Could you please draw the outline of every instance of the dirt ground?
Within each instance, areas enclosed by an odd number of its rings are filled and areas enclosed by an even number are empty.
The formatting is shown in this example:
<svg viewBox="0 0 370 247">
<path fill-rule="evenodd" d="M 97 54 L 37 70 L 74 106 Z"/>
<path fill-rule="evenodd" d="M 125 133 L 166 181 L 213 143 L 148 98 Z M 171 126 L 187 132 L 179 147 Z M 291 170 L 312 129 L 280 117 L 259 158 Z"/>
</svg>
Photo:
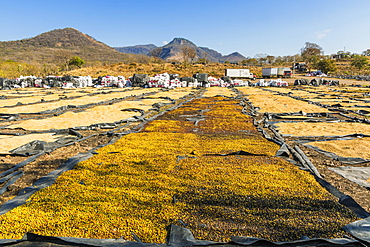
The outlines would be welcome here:
<svg viewBox="0 0 370 247">
<path fill-rule="evenodd" d="M 352 182 L 333 171 L 332 171 L 327 168 L 334 167 L 342 167 L 347 165 L 340 162 L 330 158 L 325 155 L 315 151 L 309 148 L 302 145 L 298 145 L 305 153 L 309 157 L 311 161 L 325 180 L 335 187 L 340 191 L 345 194 L 350 196 L 363 208 L 368 212 L 370 212 L 370 192 L 367 188 L 356 183 Z M 356 167 L 370 167 L 370 162 L 366 163 L 362 163 L 357 165 L 350 165 Z"/>
<path fill-rule="evenodd" d="M 66 162 L 69 158 L 74 156 L 80 153 L 86 152 L 95 147 L 109 142 L 112 138 L 105 135 L 99 135 L 99 133 L 96 133 L 97 135 L 90 138 L 81 142 L 77 142 L 69 146 L 63 147 L 57 149 L 52 152 L 46 153 L 38 158 L 33 162 L 30 163 L 19 169 L 25 173 L 20 179 L 19 178 L 15 184 L 9 186 L 7 190 L 0 198 L 0 203 L 2 204 L 18 194 L 20 190 L 26 187 L 30 186 L 39 179 L 44 176 L 56 169 L 62 164 Z M 0 170 L 1 174 L 15 165 L 27 159 L 28 157 L 6 155 L 1 157 L 0 158 L 1 165 Z M 85 136 L 89 136 L 93 133 L 81 133 Z"/>
</svg>

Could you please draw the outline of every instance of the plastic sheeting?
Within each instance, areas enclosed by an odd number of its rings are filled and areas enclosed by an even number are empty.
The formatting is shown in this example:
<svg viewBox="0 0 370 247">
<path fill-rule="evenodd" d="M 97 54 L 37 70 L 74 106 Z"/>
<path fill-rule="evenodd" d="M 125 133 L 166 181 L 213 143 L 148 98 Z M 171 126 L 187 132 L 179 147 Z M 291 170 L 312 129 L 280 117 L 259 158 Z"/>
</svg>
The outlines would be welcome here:
<svg viewBox="0 0 370 247">
<path fill-rule="evenodd" d="M 74 142 L 83 137 L 80 133 L 75 130 L 71 129 L 67 130 L 56 132 L 60 134 L 66 134 L 54 142 L 48 142 L 37 140 L 31 142 L 14 149 L 9 152 L 16 155 L 26 156 L 30 156 L 41 153 L 48 152 L 49 152 L 63 146 L 74 143 Z"/>
<path fill-rule="evenodd" d="M 322 141 L 341 140 L 348 140 L 365 137 L 370 137 L 370 135 L 356 133 L 356 134 L 343 135 L 337 136 L 323 136 L 321 140 L 317 140 L 317 136 L 307 136 L 307 137 L 296 140 L 298 143 L 304 144 L 315 141 Z"/>
<path fill-rule="evenodd" d="M 134 74 L 134 76 L 132 78 L 132 86 L 137 87 L 143 87 L 147 84 L 149 80 L 149 76 L 146 74 Z"/>
<path fill-rule="evenodd" d="M 189 83 L 190 82 L 194 83 L 196 81 L 194 77 L 182 77 L 181 76 L 180 81 L 185 81 Z"/>
<path fill-rule="evenodd" d="M 216 245 L 233 246 L 237 245 L 244 246 L 328 246 L 365 246 L 357 240 L 349 238 L 331 239 L 309 239 L 304 237 L 300 240 L 285 242 L 272 242 L 264 239 L 238 236 L 232 237 L 230 242 L 226 243 L 202 240 L 199 240 L 194 237 L 190 230 L 176 225 L 171 225 L 168 237 L 166 244 L 160 244 L 144 243 L 137 239 L 138 242 L 126 241 L 122 239 L 91 239 L 41 236 L 34 234 L 28 233 L 20 240 L 14 240 L 6 239 L 0 240 L 0 244 L 14 245 L 19 246 L 30 246 L 33 244 L 39 245 L 52 244 L 56 244 L 64 246 L 151 246 L 205 246 Z M 75 164 L 92 156 L 93 151 L 86 154 L 81 154 L 70 159 L 59 168 L 47 176 L 42 178 L 32 186 L 21 191 L 17 197 L 9 201 L 0 207 L 0 215 L 5 213 L 15 207 L 24 204 L 29 197 L 35 192 L 40 189 L 51 185 L 59 174 L 64 171 L 72 168 Z M 279 151 L 279 155 L 286 156 L 289 154 L 289 150 L 284 143 Z M 234 153 L 224 155 L 255 155 L 244 151 L 240 151 Z M 369 243 L 370 237 L 362 239 Z M 343 202 L 349 198 L 345 196 L 342 199 Z M 369 230 L 370 223 L 365 224 Z"/>
<path fill-rule="evenodd" d="M 370 188 L 370 167 L 352 167 L 348 166 L 346 167 L 336 167 L 328 168 L 331 170 L 337 173 L 347 179 L 360 185 L 365 187 Z"/>
<path fill-rule="evenodd" d="M 48 142 L 36 140 L 21 146 L 15 149 L 10 151 L 13 154 L 26 156 L 30 156 L 41 152 L 45 152 L 53 150 L 59 146 L 61 145 L 56 142 Z M 76 139 L 72 137 L 69 141 L 66 142 L 66 143 L 75 141 Z"/>
<path fill-rule="evenodd" d="M 276 156 L 281 157 L 295 165 L 299 166 L 303 169 L 307 171 L 312 173 L 317 181 L 332 194 L 338 198 L 340 203 L 348 208 L 360 218 L 366 218 L 370 216 L 370 214 L 359 205 L 353 198 L 349 196 L 344 194 L 321 177 L 320 173 L 318 171 L 301 149 L 297 145 L 293 148 L 288 145 L 280 133 L 276 131 L 273 127 L 267 123 L 269 119 L 272 119 L 273 115 L 265 113 L 263 118 L 258 121 L 253 116 L 253 121 L 255 126 L 257 127 L 258 131 L 262 132 L 265 138 L 278 144 L 282 147 L 277 151 Z M 271 138 L 266 132 L 260 125 L 265 125 L 264 127 L 270 129 L 274 134 L 274 138 Z M 255 107 L 249 102 L 244 102 L 250 106 L 252 111 L 255 111 Z M 340 136 L 343 138 L 353 138 L 353 135 L 349 135 L 347 136 Z M 301 112 L 296 115 L 307 115 L 307 113 Z M 298 163 L 294 160 L 289 159 L 290 155 L 299 162 Z M 313 114 L 319 116 L 323 116 L 327 117 L 328 115 L 324 115 L 320 114 Z"/>
<path fill-rule="evenodd" d="M 6 182 L 7 181 L 0 189 L 0 195 L 2 195 L 5 191 L 6 193 L 7 188 L 18 180 L 24 173 L 22 171 L 18 171 L 8 175 L 0 180 Z"/>
<path fill-rule="evenodd" d="M 354 247 L 361 246 L 366 246 L 357 240 L 350 238 L 325 239 L 319 238 L 310 239 L 303 236 L 301 240 L 281 242 L 274 242 L 264 239 L 250 237 L 236 236 L 231 236 L 231 241 L 227 242 L 219 242 L 203 240 L 197 240 L 189 229 L 174 225 L 171 225 L 169 229 L 169 233 L 166 244 L 144 243 L 137 239 L 137 242 L 131 241 L 127 241 L 123 239 L 93 239 L 64 237 L 55 237 L 45 236 L 29 233 L 25 234 L 23 238 L 19 240 L 9 239 L 0 240 L 0 244 L 4 245 L 24 247 L 25 246 L 98 246 L 107 247 L 120 246 L 137 247 L 144 246 L 148 247 L 153 246 L 171 246 L 175 247 L 196 246 L 350 246 Z"/>
<path fill-rule="evenodd" d="M 294 113 L 274 113 L 272 114 L 268 113 L 264 113 L 267 115 L 268 119 L 280 119 L 286 121 L 292 120 L 309 121 L 319 121 L 326 122 L 339 121 L 339 119 L 335 117 L 333 117 L 328 113 L 306 113 L 302 111 Z M 279 121 L 275 121 L 273 122 L 277 122 Z"/>
<path fill-rule="evenodd" d="M 362 220 L 356 221 L 347 225 L 343 227 L 343 231 L 344 230 L 348 232 L 353 236 L 358 239 L 363 241 L 367 243 L 366 247 L 367 246 L 370 246 L 370 217 L 367 218 Z"/>
<path fill-rule="evenodd" d="M 238 155 L 255 156 L 267 156 L 264 154 L 258 154 L 252 153 L 245 151 L 241 150 L 239 151 L 223 154 L 205 154 L 205 156 L 223 156 Z"/>
<path fill-rule="evenodd" d="M 0 206 L 0 215 L 4 214 L 14 208 L 21 205 L 26 203 L 27 200 L 32 194 L 41 189 L 49 186 L 53 184 L 57 177 L 65 171 L 72 169 L 74 165 L 81 161 L 85 160 L 93 156 L 96 149 L 100 148 L 104 145 L 100 145 L 90 150 L 86 153 L 81 153 L 75 156 L 68 159 L 66 163 L 63 164 L 57 169 L 35 182 L 34 185 L 21 190 L 17 196 L 11 200 Z M 39 156 L 44 155 L 45 151 L 40 149 L 38 153 L 28 158 L 22 162 L 16 165 L 10 169 L 0 174 L 0 178 L 4 178 L 18 169 L 36 160 Z M 74 129 L 70 129 L 66 130 L 57 131 L 57 134 L 66 134 L 73 135 L 80 139 L 76 141 L 81 141 L 95 135 L 96 134 L 82 138 L 82 136 L 79 132 Z M 152 120 L 163 114 L 168 111 L 175 109 L 185 103 L 190 101 L 195 98 L 193 96 L 187 100 L 171 107 L 151 117 L 148 121 Z M 145 121 L 144 117 L 138 120 L 144 122 L 138 125 L 131 130 L 124 133 L 119 133 L 115 135 L 120 136 L 138 131 L 144 126 Z M 105 134 L 112 136 L 116 133 L 110 131 Z M 109 145 L 115 141 L 114 137 L 110 142 L 105 145 Z M 132 108 L 134 109 L 129 109 L 129 111 L 136 111 L 139 109 Z M 121 126 L 116 129 L 124 128 L 126 126 Z"/>
<path fill-rule="evenodd" d="M 195 74 L 192 76 L 198 80 L 198 82 L 203 83 L 207 83 L 208 81 L 208 74 L 204 73 L 199 73 Z"/>
<path fill-rule="evenodd" d="M 331 158 L 338 161 L 342 162 L 344 164 L 359 164 L 369 162 L 370 160 L 362 159 L 364 158 L 348 157 L 342 157 L 337 155 L 337 154 L 323 150 L 317 147 L 310 145 L 304 144 L 304 146 L 308 147 Z"/>
<path fill-rule="evenodd" d="M 68 160 L 57 169 L 48 174 L 48 175 L 41 178 L 37 181 L 33 185 L 22 190 L 19 193 L 16 197 L 8 201 L 0 206 L 0 215 L 4 214 L 13 209 L 21 205 L 26 203 L 30 196 L 36 192 L 53 184 L 58 176 L 64 172 L 73 168 L 75 164 L 76 164 L 93 156 L 92 151 L 85 154 L 80 154 L 68 159 Z M 31 157 L 27 160 L 21 163 L 24 165 L 33 161 L 30 160 L 35 160 L 40 154 Z M 18 167 L 22 167 L 19 164 Z"/>
<path fill-rule="evenodd" d="M 15 246 L 21 247 L 38 246 L 97 246 L 112 246 L 110 247 L 117 246 L 156 246 L 155 244 L 151 245 L 132 242 L 121 239 L 91 239 L 81 238 L 63 237 L 43 236 L 31 233 L 26 233 L 22 239 L 18 240 L 10 239 L 6 239 L 0 240 L 0 245 Z"/>
<path fill-rule="evenodd" d="M 320 78 L 318 79 L 315 78 L 310 81 L 307 79 L 299 79 L 295 80 L 294 84 L 295 86 L 306 85 L 318 86 L 321 85 L 337 86 L 339 85 L 339 81 L 337 80 L 332 80 Z"/>
</svg>

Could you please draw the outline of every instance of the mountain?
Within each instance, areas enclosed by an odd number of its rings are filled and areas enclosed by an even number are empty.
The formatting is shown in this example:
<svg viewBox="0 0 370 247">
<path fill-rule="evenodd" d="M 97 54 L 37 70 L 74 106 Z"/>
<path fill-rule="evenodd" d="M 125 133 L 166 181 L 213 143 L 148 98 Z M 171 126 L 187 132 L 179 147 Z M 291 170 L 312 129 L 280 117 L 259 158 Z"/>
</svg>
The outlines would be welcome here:
<svg viewBox="0 0 370 247">
<path fill-rule="evenodd" d="M 152 44 L 149 44 L 145 45 L 139 45 L 123 47 L 115 47 L 113 48 L 122 53 L 133 54 L 144 54 L 146 55 L 150 54 L 150 51 L 157 47 L 156 45 Z"/>
<path fill-rule="evenodd" d="M 152 50 L 158 48 L 160 58 L 169 61 L 183 61 L 183 55 L 181 54 L 182 48 L 187 46 L 193 48 L 196 52 L 195 62 L 200 58 L 204 58 L 210 61 L 219 62 L 227 61 L 234 62 L 246 59 L 239 53 L 235 52 L 229 55 L 225 56 L 214 50 L 204 47 L 199 47 L 189 40 L 182 38 L 175 38 L 169 43 L 159 48 L 153 44 L 113 48 L 97 40 L 90 36 L 72 28 L 65 28 L 63 29 L 58 29 L 43 33 L 32 38 L 25 39 L 14 41 L 6 41 L 0 42 L 0 59 L 41 65 L 50 64 L 60 65 L 64 63 L 74 56 L 78 56 L 87 62 L 93 63 L 98 62 L 105 64 L 124 62 L 130 62 L 143 58 L 135 55 L 142 54 L 149 55 Z"/>
<path fill-rule="evenodd" d="M 162 53 L 161 51 L 160 57 L 165 60 L 175 60 L 180 61 L 182 60 L 181 49 L 183 46 L 187 46 L 196 50 L 197 57 L 198 55 L 199 57 L 199 52 L 198 48 L 195 44 L 190 41 L 183 38 L 176 38 L 172 40 L 172 41 L 165 45 L 161 47 L 162 49 Z"/>
<path fill-rule="evenodd" d="M 220 61 L 221 57 L 222 59 L 222 54 L 216 51 L 206 47 L 198 47 L 200 48 L 208 55 L 204 58 L 206 58 L 211 61 Z"/>
<path fill-rule="evenodd" d="M 230 55 L 222 56 L 220 60 L 224 62 L 225 61 L 234 62 L 238 62 L 244 60 L 248 59 L 247 58 L 239 53 L 237 52 L 233 52 L 235 53 L 228 54 Z"/>
<path fill-rule="evenodd" d="M 21 40 L 0 42 L 0 57 L 4 60 L 12 60 L 20 62 L 45 64 L 48 63 L 62 63 L 67 57 L 78 56 L 86 61 L 100 61 L 106 63 L 114 63 L 121 62 L 128 59 L 131 55 L 121 53 L 101 42 L 96 40 L 90 36 L 72 28 L 66 28 L 62 29 L 58 29 L 43 33 L 35 37 Z"/>
<path fill-rule="evenodd" d="M 161 51 L 159 57 L 167 61 L 183 61 L 183 56 L 181 52 L 182 47 L 187 46 L 194 49 L 196 52 L 196 56 L 194 60 L 199 60 L 197 59 L 203 58 L 213 62 L 222 62 L 226 61 L 233 62 L 238 62 L 247 58 L 237 52 L 230 54 L 225 56 L 218 52 L 209 48 L 205 47 L 199 47 L 192 42 L 184 38 L 174 38 L 171 42 L 161 47 Z M 144 54 L 149 55 L 151 50 L 158 47 L 154 45 L 136 45 L 138 46 L 118 47 L 114 48 L 121 52 L 133 54 Z"/>
</svg>

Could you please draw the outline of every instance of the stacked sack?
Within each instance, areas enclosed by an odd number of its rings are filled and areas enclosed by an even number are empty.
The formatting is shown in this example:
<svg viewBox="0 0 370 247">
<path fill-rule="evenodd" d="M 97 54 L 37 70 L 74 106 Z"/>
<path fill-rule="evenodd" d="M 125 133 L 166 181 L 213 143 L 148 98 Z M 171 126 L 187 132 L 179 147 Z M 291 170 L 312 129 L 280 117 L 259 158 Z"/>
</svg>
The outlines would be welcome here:
<svg viewBox="0 0 370 247">
<path fill-rule="evenodd" d="M 150 77 L 149 81 L 148 82 L 148 87 L 156 87 L 167 88 L 186 87 L 187 85 L 187 83 L 182 81 L 178 79 L 178 75 L 171 75 L 167 73 L 162 73 L 164 74 L 157 74 L 153 77 Z"/>
<path fill-rule="evenodd" d="M 277 87 L 288 86 L 288 83 L 285 81 L 283 81 L 279 78 L 275 80 L 272 80 L 268 81 L 268 85 L 270 86 Z"/>
</svg>

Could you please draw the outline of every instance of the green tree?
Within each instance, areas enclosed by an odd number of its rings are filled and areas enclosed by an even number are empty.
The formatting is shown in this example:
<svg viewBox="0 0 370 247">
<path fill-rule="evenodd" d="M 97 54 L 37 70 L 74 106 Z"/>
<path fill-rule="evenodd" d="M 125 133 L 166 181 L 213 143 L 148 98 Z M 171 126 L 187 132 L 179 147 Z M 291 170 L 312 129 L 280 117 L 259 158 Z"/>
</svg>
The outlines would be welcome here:
<svg viewBox="0 0 370 247">
<path fill-rule="evenodd" d="M 246 65 L 248 61 L 245 59 L 240 62 L 242 65 Z"/>
<path fill-rule="evenodd" d="M 323 73 L 327 74 L 332 72 L 336 72 L 337 71 L 337 67 L 335 61 L 327 58 L 328 59 L 323 59 L 317 62 L 316 65 L 317 69 L 321 70 Z"/>
<path fill-rule="evenodd" d="M 361 71 L 367 67 L 369 63 L 369 61 L 367 57 L 362 55 L 353 55 L 351 63 L 351 66 Z"/>
<path fill-rule="evenodd" d="M 301 56 L 303 60 L 306 64 L 309 70 L 310 72 L 311 70 L 313 65 L 314 65 L 318 62 L 320 58 L 323 53 L 323 49 L 318 45 L 314 43 L 306 42 L 304 47 L 301 50 Z"/>
<path fill-rule="evenodd" d="M 209 62 L 209 60 L 205 58 L 199 58 L 197 62 L 197 63 L 204 64 L 208 64 Z"/>
<path fill-rule="evenodd" d="M 314 67 L 316 66 L 318 62 L 322 59 L 322 56 L 316 55 L 314 55 L 310 57 L 305 60 L 308 67 L 309 71 Z"/>
<path fill-rule="evenodd" d="M 258 60 L 255 58 L 248 58 L 245 60 L 245 64 L 250 65 L 255 65 L 253 66 L 258 65 Z"/>
<path fill-rule="evenodd" d="M 82 65 L 85 64 L 85 61 L 81 59 L 81 58 L 77 56 L 74 56 L 69 60 L 68 65 L 71 66 L 75 66 L 79 68 L 81 68 Z"/>
</svg>

